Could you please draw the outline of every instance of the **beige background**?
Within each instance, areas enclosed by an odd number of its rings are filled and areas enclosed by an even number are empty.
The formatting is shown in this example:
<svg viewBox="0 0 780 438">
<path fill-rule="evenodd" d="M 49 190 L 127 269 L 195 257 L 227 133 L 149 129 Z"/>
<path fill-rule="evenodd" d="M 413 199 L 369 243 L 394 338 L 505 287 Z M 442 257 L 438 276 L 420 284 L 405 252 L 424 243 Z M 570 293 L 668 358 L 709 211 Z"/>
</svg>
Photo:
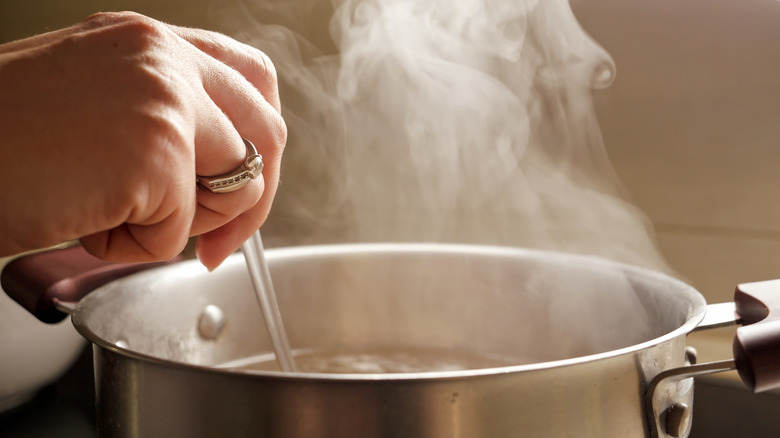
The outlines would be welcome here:
<svg viewBox="0 0 780 438">
<path fill-rule="evenodd" d="M 780 176 L 776 170 L 780 153 L 780 2 L 773 0 L 573 0 L 573 6 L 584 27 L 613 55 L 619 72 L 611 88 L 595 93 L 596 106 L 608 150 L 616 169 L 641 209 L 647 212 L 655 225 L 660 246 L 674 268 L 713 302 L 729 300 L 737 283 L 780 277 Z M 224 3 L 206 0 L 162 2 L 158 0 L 96 1 L 25 0 L 0 2 L 0 40 L 4 41 L 69 25 L 98 10 L 130 9 L 179 24 L 220 29 L 214 18 Z"/>
</svg>

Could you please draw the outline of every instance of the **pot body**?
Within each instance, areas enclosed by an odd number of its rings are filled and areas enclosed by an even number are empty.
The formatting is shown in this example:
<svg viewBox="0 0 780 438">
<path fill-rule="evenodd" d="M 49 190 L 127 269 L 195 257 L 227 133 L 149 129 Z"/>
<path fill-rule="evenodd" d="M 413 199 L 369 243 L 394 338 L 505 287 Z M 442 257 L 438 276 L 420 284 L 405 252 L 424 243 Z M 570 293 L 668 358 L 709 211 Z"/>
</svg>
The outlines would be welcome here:
<svg viewBox="0 0 780 438">
<path fill-rule="evenodd" d="M 705 301 L 690 287 L 662 275 L 597 259 L 523 250 L 444 245 L 345 245 L 271 250 L 268 257 L 290 342 L 295 350 L 350 350 L 401 348 L 465 351 L 501 359 L 504 365 L 478 369 L 390 374 L 340 374 L 263 372 L 220 368 L 220 364 L 270 351 L 270 345 L 240 254 L 211 274 L 189 262 L 136 275 L 107 285 L 83 300 L 73 317 L 77 329 L 94 343 L 100 436 L 147 436 L 380 437 L 649 437 L 644 402 L 645 384 L 662 370 L 685 365 L 685 334 L 694 328 L 705 312 Z M 217 306 L 224 317 L 220 330 L 203 330 L 205 307 Z M 690 387 L 678 395 L 688 403 Z"/>
</svg>

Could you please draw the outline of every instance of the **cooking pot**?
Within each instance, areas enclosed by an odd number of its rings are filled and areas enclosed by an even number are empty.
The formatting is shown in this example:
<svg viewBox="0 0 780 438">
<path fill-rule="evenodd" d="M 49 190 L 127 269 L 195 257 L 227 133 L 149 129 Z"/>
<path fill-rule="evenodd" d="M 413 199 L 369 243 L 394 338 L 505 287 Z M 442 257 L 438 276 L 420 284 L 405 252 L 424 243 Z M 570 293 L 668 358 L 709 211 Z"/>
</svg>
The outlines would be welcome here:
<svg viewBox="0 0 780 438">
<path fill-rule="evenodd" d="M 777 385 L 778 342 L 771 335 L 772 324 L 762 323 L 738 329 L 734 360 L 697 365 L 692 350 L 686 347 L 686 335 L 694 330 L 741 321 L 746 324 L 773 317 L 767 306 L 777 282 L 753 283 L 739 286 L 735 302 L 707 306 L 702 296 L 690 286 L 662 274 L 593 257 L 512 248 L 433 244 L 359 244 L 269 249 L 267 256 L 290 343 L 296 352 L 396 350 L 463 353 L 493 359 L 493 365 L 471 369 L 390 373 L 342 373 L 261 371 L 234 367 L 242 361 L 272 351 L 241 254 L 234 255 L 211 274 L 195 260 L 155 268 L 107 283 L 75 303 L 58 302 L 55 292 L 11 287 L 25 262 L 11 263 L 3 273 L 4 289 L 32 309 L 45 308 L 44 301 L 54 301 L 59 309 L 71 309 L 74 327 L 93 344 L 99 431 L 102 437 L 232 436 L 294 437 L 681 437 L 689 435 L 694 376 L 737 368 L 746 383 L 757 391 Z M 85 276 L 63 283 L 73 292 Z"/>
</svg>

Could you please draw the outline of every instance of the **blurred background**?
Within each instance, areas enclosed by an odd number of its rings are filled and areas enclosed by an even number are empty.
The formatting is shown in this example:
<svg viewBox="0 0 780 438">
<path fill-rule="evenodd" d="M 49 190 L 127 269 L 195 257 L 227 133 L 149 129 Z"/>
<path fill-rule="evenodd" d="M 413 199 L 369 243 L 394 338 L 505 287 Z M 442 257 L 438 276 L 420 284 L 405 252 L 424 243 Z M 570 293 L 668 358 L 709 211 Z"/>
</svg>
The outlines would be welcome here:
<svg viewBox="0 0 780 438">
<path fill-rule="evenodd" d="M 612 86 L 594 92 L 594 103 L 610 160 L 636 205 L 648 215 L 653 224 L 660 249 L 676 272 L 703 293 L 709 303 L 729 301 L 737 283 L 780 278 L 780 174 L 777 170 L 780 152 L 780 4 L 777 0 L 571 0 L 572 7 L 583 27 L 614 57 L 618 74 Z M 80 0 L 65 2 L 54 0 L 0 1 L 0 43 L 74 24 L 95 11 L 132 10 L 175 24 L 221 30 L 228 29 L 219 12 L 225 3 L 214 0 Z M 697 390 L 693 437 L 766 436 L 780 432 L 780 422 L 770 414 L 780 405 L 780 395 L 748 395 L 732 375 L 705 380 Z M 732 328 L 696 334 L 691 343 L 699 349 L 701 361 L 730 358 Z M 751 433 L 745 433 L 741 419 L 754 427 Z"/>
</svg>

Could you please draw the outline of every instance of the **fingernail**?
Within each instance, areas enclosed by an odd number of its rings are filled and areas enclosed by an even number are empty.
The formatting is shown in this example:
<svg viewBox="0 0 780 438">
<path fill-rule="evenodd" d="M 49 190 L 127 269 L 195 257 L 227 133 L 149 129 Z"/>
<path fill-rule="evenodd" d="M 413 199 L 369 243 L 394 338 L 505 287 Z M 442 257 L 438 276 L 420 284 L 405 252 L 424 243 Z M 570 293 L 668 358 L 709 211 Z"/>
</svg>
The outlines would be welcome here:
<svg viewBox="0 0 780 438">
<path fill-rule="evenodd" d="M 215 271 L 213 270 L 217 268 L 215 267 L 211 267 L 206 264 L 201 257 L 200 251 L 196 248 L 195 255 L 199 262 L 206 268 L 209 273 Z"/>
</svg>

